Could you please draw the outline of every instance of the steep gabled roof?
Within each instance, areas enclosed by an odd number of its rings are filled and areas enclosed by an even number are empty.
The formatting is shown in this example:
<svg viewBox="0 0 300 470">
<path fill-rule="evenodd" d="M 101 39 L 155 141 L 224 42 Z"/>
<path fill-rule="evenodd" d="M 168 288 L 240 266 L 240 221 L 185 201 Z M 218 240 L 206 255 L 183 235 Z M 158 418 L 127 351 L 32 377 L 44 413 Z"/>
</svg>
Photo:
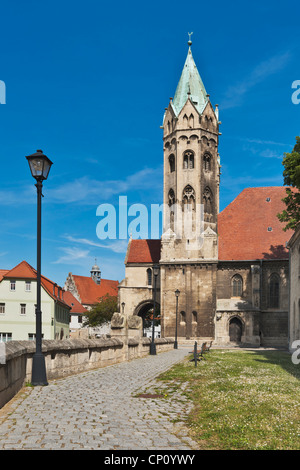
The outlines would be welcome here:
<svg viewBox="0 0 300 470">
<path fill-rule="evenodd" d="M 8 278 L 12 278 L 19 279 L 17 278 L 24 279 L 36 279 L 36 270 L 30 265 L 26 261 L 22 261 L 16 266 L 7 272 L 4 276 L 4 277 Z"/>
<path fill-rule="evenodd" d="M 0 270 L 0 283 L 6 273 L 10 271 L 9 270 L 1 269 Z"/>
<path fill-rule="evenodd" d="M 35 269 L 31 265 L 25 261 L 22 261 L 16 266 L 4 274 L 2 279 L 14 279 L 37 280 L 37 273 Z M 49 279 L 42 275 L 41 276 L 41 284 L 44 289 L 54 300 L 59 302 L 65 306 L 69 307 L 69 305 L 64 301 L 63 296 L 63 289 L 55 283 Z"/>
<path fill-rule="evenodd" d="M 113 280 L 101 279 L 101 284 L 96 284 L 94 280 L 90 277 L 76 275 L 72 275 L 82 304 L 88 305 L 92 305 L 100 300 L 99 299 L 107 294 L 113 296 L 118 296 L 118 288 L 119 282 Z"/>
<path fill-rule="evenodd" d="M 64 291 L 64 300 L 71 308 L 70 313 L 73 314 L 78 314 L 83 315 L 87 314 L 87 310 L 83 306 L 73 295 L 70 291 Z"/>
<path fill-rule="evenodd" d="M 283 230 L 284 224 L 279 221 L 277 217 L 278 213 L 282 212 L 285 206 L 282 200 L 286 195 L 286 187 L 259 187 L 245 189 L 218 215 L 219 253 L 219 260 L 243 260 L 266 259 L 288 259 L 288 251 L 286 248 L 286 244 L 292 235 L 291 231 L 285 232 Z"/>
</svg>

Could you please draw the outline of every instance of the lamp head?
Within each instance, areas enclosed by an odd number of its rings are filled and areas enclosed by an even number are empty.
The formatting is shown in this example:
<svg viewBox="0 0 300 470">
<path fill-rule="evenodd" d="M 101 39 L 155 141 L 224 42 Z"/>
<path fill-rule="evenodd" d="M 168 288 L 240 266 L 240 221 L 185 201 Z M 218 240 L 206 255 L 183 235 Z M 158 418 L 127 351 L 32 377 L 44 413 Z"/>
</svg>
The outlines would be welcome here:
<svg viewBox="0 0 300 470">
<path fill-rule="evenodd" d="M 47 179 L 52 163 L 49 158 L 45 155 L 43 154 L 42 150 L 37 150 L 34 154 L 27 156 L 26 157 L 28 161 L 30 168 L 32 176 L 38 181 L 43 181 Z"/>
</svg>

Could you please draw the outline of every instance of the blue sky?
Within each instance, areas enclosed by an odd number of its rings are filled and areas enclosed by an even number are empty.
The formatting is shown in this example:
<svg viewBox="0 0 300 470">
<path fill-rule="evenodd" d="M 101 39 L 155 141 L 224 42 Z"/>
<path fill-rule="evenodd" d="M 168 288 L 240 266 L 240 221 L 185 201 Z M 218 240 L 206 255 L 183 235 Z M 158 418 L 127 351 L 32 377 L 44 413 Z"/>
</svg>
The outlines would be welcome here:
<svg viewBox="0 0 300 470">
<path fill-rule="evenodd" d="M 222 210 L 246 187 L 282 185 L 282 154 L 291 150 L 300 131 L 300 106 L 292 103 L 292 82 L 300 79 L 300 52 L 299 5 L 296 1 L 276 2 L 266 1 L 236 2 L 170 1 L 145 3 L 134 1 L 123 2 L 79 1 L 12 1 L 1 4 L 0 57 L 0 79 L 6 84 L 6 105 L 0 105 L 0 154 L 1 158 L 0 187 L 0 268 L 9 269 L 24 259 L 36 266 L 36 192 L 25 156 L 41 148 L 54 163 L 44 187 L 43 216 L 42 272 L 62 286 L 69 272 L 87 276 L 96 257 L 104 278 L 122 280 L 124 276 L 124 262 L 127 240 L 99 240 L 96 234 L 98 205 L 108 203 L 117 206 L 119 196 L 127 196 L 128 204 L 140 203 L 148 205 L 162 203 L 162 122 L 164 111 L 175 91 L 187 53 L 188 32 L 192 32 L 192 54 L 213 105 L 219 104 L 221 125 L 220 152 L 222 168 L 220 204 Z"/>
</svg>

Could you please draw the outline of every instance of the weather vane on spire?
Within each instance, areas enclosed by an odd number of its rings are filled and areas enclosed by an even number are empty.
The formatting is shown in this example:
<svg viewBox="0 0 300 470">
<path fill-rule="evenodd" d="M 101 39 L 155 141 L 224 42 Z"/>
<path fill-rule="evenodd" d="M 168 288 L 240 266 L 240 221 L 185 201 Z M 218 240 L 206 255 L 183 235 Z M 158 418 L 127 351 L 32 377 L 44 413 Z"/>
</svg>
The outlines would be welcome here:
<svg viewBox="0 0 300 470">
<path fill-rule="evenodd" d="M 189 38 L 188 44 L 190 47 L 192 43 L 191 39 L 191 35 L 194 33 L 192 32 L 187 34 L 189 35 Z"/>
</svg>

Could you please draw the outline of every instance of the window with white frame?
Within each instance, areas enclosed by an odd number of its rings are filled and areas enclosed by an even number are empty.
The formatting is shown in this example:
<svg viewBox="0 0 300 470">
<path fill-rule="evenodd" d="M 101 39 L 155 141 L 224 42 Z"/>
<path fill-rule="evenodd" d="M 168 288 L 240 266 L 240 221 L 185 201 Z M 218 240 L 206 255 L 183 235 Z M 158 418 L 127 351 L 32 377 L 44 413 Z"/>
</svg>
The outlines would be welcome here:
<svg viewBox="0 0 300 470">
<path fill-rule="evenodd" d="M 25 315 L 26 313 L 26 304 L 20 304 L 20 314 Z"/>
<path fill-rule="evenodd" d="M 0 303 L 0 314 L 5 314 L 5 303 Z"/>
<path fill-rule="evenodd" d="M 16 282 L 15 280 L 11 280 L 10 283 L 10 289 L 11 291 L 15 291 L 16 289 Z"/>
<path fill-rule="evenodd" d="M 25 284 L 25 291 L 27 292 L 31 292 L 31 281 L 26 281 Z"/>
<path fill-rule="evenodd" d="M 7 342 L 12 340 L 12 333 L 0 332 L 0 342 Z"/>
</svg>

